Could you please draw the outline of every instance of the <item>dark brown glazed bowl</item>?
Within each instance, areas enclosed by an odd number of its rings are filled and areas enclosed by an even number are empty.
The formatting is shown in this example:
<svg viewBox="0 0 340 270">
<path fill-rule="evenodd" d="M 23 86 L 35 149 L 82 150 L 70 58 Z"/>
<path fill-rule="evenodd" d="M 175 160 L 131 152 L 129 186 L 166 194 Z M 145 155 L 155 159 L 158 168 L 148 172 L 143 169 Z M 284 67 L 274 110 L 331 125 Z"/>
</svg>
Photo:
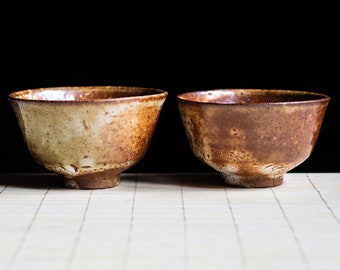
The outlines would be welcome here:
<svg viewBox="0 0 340 270">
<path fill-rule="evenodd" d="M 86 189 L 109 188 L 118 185 L 120 181 L 120 173 L 131 167 L 145 155 L 167 95 L 166 91 L 148 88 L 121 86 L 75 86 L 73 87 L 60 87 L 23 90 L 9 94 L 8 98 L 16 115 L 24 140 L 32 156 L 39 164 L 64 177 L 65 187 L 80 189 Z"/>
<path fill-rule="evenodd" d="M 330 97 L 323 94 L 303 91 L 259 89 L 218 89 L 183 93 L 177 96 L 177 102 L 183 124 L 189 144 L 195 156 L 207 165 L 220 172 L 226 184 L 239 187 L 271 187 L 281 185 L 285 173 L 299 165 L 309 157 L 316 143 Z"/>
</svg>

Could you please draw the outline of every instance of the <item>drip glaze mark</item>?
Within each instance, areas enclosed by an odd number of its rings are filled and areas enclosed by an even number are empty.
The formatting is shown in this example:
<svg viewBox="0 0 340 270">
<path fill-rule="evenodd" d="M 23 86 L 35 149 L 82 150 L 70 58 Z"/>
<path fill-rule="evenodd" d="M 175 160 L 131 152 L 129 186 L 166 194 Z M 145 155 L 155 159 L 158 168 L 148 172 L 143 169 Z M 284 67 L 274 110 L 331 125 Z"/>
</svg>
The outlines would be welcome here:
<svg viewBox="0 0 340 270">
<path fill-rule="evenodd" d="M 75 171 L 78 171 L 79 168 L 75 165 L 73 164 L 69 165 L 74 168 Z"/>
<path fill-rule="evenodd" d="M 83 127 L 84 125 L 85 129 L 88 129 L 88 125 L 87 127 L 85 120 L 83 120 Z"/>
</svg>

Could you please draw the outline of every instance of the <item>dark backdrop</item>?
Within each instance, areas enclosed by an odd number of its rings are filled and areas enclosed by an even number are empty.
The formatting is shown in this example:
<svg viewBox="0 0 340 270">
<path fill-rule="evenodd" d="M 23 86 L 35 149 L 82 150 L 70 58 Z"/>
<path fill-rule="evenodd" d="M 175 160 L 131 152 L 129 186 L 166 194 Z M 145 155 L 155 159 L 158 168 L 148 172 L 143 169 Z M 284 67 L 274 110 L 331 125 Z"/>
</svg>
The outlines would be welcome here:
<svg viewBox="0 0 340 270">
<path fill-rule="evenodd" d="M 168 90 L 169 96 L 165 103 L 149 149 L 145 157 L 129 171 L 138 172 L 206 172 L 211 170 L 195 158 L 189 149 L 180 120 L 175 98 L 178 93 L 189 91 L 219 88 L 260 88 L 305 90 L 328 94 L 331 99 L 316 146 L 310 158 L 293 171 L 314 172 L 339 171 L 340 136 L 339 65 L 338 59 L 339 45 L 337 40 L 339 33 L 337 8 L 330 6 L 316 6 L 293 7 L 260 5 L 232 7 L 199 8 L 149 7 L 103 7 L 83 6 L 73 7 L 41 6 L 35 9 L 30 4 L 3 8 L 1 22 L 1 77 L 0 81 L 1 105 L 0 119 L 1 127 L 1 172 L 41 172 L 46 171 L 33 161 L 24 144 L 13 113 L 6 96 L 11 92 L 23 89 L 54 86 L 89 85 L 117 85 L 146 86 Z"/>
</svg>

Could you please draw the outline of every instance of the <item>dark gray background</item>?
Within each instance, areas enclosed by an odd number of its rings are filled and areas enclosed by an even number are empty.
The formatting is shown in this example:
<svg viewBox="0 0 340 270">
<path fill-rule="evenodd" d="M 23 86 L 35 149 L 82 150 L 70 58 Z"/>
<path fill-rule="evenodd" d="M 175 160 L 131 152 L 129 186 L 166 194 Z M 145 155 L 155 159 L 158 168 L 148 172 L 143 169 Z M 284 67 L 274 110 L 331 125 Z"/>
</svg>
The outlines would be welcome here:
<svg viewBox="0 0 340 270">
<path fill-rule="evenodd" d="M 165 103 L 149 149 L 145 157 L 129 171 L 138 172 L 206 172 L 211 170 L 195 158 L 189 149 L 179 116 L 175 99 L 177 94 L 188 91 L 221 88 L 259 88 L 304 90 L 328 94 L 331 99 L 316 147 L 310 158 L 293 171 L 316 172 L 339 171 L 340 136 L 339 132 L 340 104 L 339 98 L 338 15 L 335 7 L 320 4 L 301 7 L 277 5 L 258 5 L 231 7 L 164 7 L 127 6 L 123 7 L 103 6 L 40 6 L 39 9 L 28 5 L 3 7 L 1 22 L 1 78 L 0 82 L 1 104 L 0 120 L 1 124 L 1 172 L 41 172 L 46 170 L 33 161 L 24 144 L 13 113 L 6 96 L 11 92 L 23 89 L 54 86 L 89 85 L 117 85 L 146 86 L 168 90 L 169 96 Z"/>
</svg>

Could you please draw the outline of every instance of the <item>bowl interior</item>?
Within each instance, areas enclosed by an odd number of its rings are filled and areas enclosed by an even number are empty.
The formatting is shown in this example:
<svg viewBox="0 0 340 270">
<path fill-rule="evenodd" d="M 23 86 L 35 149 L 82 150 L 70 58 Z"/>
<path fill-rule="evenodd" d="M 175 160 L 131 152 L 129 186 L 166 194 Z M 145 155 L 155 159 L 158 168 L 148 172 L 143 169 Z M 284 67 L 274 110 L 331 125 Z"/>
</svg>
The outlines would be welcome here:
<svg viewBox="0 0 340 270">
<path fill-rule="evenodd" d="M 273 103 L 285 103 L 310 101 L 324 99 L 328 99 L 327 95 L 316 93 L 303 91 L 289 90 L 273 90 L 251 89 L 218 89 L 216 90 L 211 90 L 190 92 L 181 94 L 177 97 L 179 101 L 182 101 L 198 103 L 230 104 L 250 104 Z"/>
<path fill-rule="evenodd" d="M 157 89 L 137 87 L 105 86 L 96 86 L 94 87 L 64 87 L 32 89 L 24 90 L 15 92 L 10 94 L 9 97 L 11 99 L 28 100 L 37 101 L 83 101 L 104 100 L 132 98 L 159 94 L 164 93 L 164 91 Z"/>
</svg>

